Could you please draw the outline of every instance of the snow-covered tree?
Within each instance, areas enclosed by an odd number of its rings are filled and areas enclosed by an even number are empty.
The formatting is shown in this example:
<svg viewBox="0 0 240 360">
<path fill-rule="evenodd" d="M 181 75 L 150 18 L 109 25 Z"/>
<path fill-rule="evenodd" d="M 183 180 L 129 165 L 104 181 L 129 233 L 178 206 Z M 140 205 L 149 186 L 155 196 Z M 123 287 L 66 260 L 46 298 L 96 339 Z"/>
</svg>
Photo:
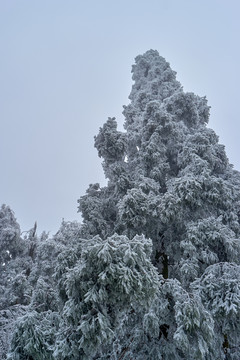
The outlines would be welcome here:
<svg viewBox="0 0 240 360">
<path fill-rule="evenodd" d="M 118 345 L 121 340 L 125 344 L 130 341 L 126 336 L 126 332 L 133 331 L 137 326 L 141 326 L 143 316 L 158 292 L 158 275 L 150 259 L 152 242 L 137 234 L 131 241 L 125 236 L 114 235 L 104 240 L 97 236 L 90 240 L 81 240 L 81 256 L 69 252 L 60 254 L 59 265 L 57 272 L 57 277 L 61 282 L 65 266 L 64 286 L 65 290 L 65 302 L 62 313 L 62 321 L 54 355 L 58 359 L 77 359 L 108 358 L 119 358 L 124 348 Z M 62 291 L 62 281 L 60 285 Z"/>
<path fill-rule="evenodd" d="M 133 78 L 134 82 L 130 96 L 130 104 L 124 107 L 125 123 L 125 132 L 118 131 L 116 120 L 110 117 L 95 138 L 95 145 L 103 162 L 104 171 L 109 184 L 102 188 L 97 184 L 90 186 L 86 194 L 79 201 L 79 209 L 82 213 L 84 224 L 91 236 L 99 234 L 105 239 L 115 233 L 126 236 L 130 239 L 137 235 L 143 234 L 153 242 L 152 262 L 165 279 L 164 285 L 159 285 L 165 296 L 169 313 L 165 321 L 165 346 L 159 346 L 158 357 L 166 359 L 217 359 L 223 359 L 227 356 L 233 359 L 239 356 L 240 334 L 235 322 L 226 316 L 220 316 L 214 309 L 215 299 L 218 295 L 223 302 L 229 297 L 224 286 L 217 296 L 217 291 L 203 292 L 201 283 L 208 280 L 209 271 L 218 273 L 219 264 L 235 264 L 235 270 L 227 273 L 234 275 L 233 284 L 237 284 L 240 249 L 240 176 L 229 163 L 223 145 L 219 144 L 217 136 L 214 131 L 208 128 L 209 110 L 206 98 L 197 96 L 192 93 L 185 93 L 168 63 L 155 51 L 151 50 L 137 57 L 133 70 Z M 134 359 L 147 358 L 146 352 L 143 356 L 135 350 Z M 231 314 L 238 314 L 239 304 L 235 302 Z M 236 299 L 240 295 L 237 286 L 234 291 Z M 199 286 L 193 289 L 192 284 L 199 280 Z M 144 342 L 151 343 L 152 337 Z M 160 319 L 156 312 L 153 317 Z"/>
<path fill-rule="evenodd" d="M 17 222 L 13 212 L 8 205 L 2 205 L 0 211 L 0 261 L 1 271 L 4 271 L 4 268 L 9 261 L 13 258 L 15 258 L 18 254 L 22 252 L 22 245 L 20 237 L 20 228 Z"/>
<path fill-rule="evenodd" d="M 59 316 L 57 312 L 48 311 L 46 312 L 38 312 L 34 311 L 29 311 L 23 316 L 18 318 L 16 325 L 17 325 L 13 333 L 13 337 L 9 353 L 7 359 L 12 360 L 47 360 L 53 360 L 53 348 L 55 341 L 56 334 L 59 324 Z"/>
<path fill-rule="evenodd" d="M 8 205 L 2 205 L 0 211 L 0 358 L 5 359 L 10 342 L 16 319 L 21 315 L 24 314 L 24 307 L 30 300 L 30 293 L 28 285 L 27 287 L 26 268 L 26 264 L 23 260 L 25 249 L 25 244 L 20 233 L 20 227 L 16 220 L 13 212 Z"/>
<path fill-rule="evenodd" d="M 0 213 L 0 228 L 1 250 L 0 255 L 1 259 L 0 296 L 0 358 L 5 360 L 7 351 L 12 338 L 12 347 L 16 346 L 23 359 L 26 354 L 23 349 L 25 344 L 22 330 L 25 324 L 27 328 L 30 321 L 33 327 L 33 319 L 36 319 L 36 326 L 39 326 L 39 320 L 58 310 L 58 295 L 53 276 L 55 269 L 57 256 L 62 249 L 62 244 L 54 239 L 48 239 L 48 235 L 43 233 L 39 238 L 36 233 L 36 225 L 28 231 L 23 233 L 26 235 L 23 238 L 20 233 L 20 228 L 11 209 L 3 204 Z"/>
</svg>

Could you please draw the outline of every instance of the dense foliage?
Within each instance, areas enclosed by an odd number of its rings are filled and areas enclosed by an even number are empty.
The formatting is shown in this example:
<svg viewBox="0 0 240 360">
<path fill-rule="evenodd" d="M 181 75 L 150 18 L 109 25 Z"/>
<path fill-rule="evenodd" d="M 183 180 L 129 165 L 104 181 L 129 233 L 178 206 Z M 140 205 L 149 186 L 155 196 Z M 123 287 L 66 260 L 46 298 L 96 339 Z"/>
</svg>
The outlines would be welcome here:
<svg viewBox="0 0 240 360">
<path fill-rule="evenodd" d="M 131 359 L 142 360 L 219 360 L 223 359 L 240 360 L 240 176 L 229 163 L 223 147 L 214 131 L 208 128 L 209 110 L 206 99 L 184 91 L 168 63 L 155 51 L 151 50 L 138 57 L 132 71 L 134 83 L 129 97 L 130 103 L 124 107 L 125 132 L 118 132 L 116 118 L 109 118 L 95 138 L 95 146 L 103 162 L 103 167 L 108 183 L 105 187 L 93 183 L 79 201 L 79 209 L 83 218 L 83 224 L 64 222 L 56 235 L 50 239 L 47 234 L 37 237 L 34 227 L 25 237 L 21 236 L 19 227 L 11 210 L 3 205 L 0 214 L 0 291 L 1 357 L 13 360 Z"/>
</svg>

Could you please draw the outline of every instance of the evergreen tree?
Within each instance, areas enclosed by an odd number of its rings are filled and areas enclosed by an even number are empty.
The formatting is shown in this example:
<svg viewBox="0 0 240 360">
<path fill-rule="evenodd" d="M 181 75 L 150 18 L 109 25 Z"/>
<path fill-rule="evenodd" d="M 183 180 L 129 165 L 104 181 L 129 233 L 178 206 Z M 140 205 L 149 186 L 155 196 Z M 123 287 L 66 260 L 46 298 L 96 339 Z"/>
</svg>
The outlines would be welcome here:
<svg viewBox="0 0 240 360">
<path fill-rule="evenodd" d="M 20 237 L 20 229 L 19 225 L 16 220 L 13 211 L 7 206 L 2 204 L 0 211 L 0 261 L 1 271 L 4 271 L 8 262 L 15 258 L 22 250 L 21 242 Z"/>
<path fill-rule="evenodd" d="M 59 300 L 54 273 L 57 261 L 58 254 L 63 251 L 64 247 L 61 241 L 57 241 L 61 232 L 61 228 L 58 233 L 50 240 L 47 234 L 43 233 L 39 239 L 34 231 L 30 230 L 26 240 L 28 240 L 28 249 L 27 253 L 32 261 L 31 265 L 28 269 L 28 273 L 27 282 L 24 293 L 28 290 L 31 294 L 22 314 L 22 315 L 15 319 L 14 330 L 12 336 L 11 344 L 7 358 L 13 360 L 30 360 L 34 359 L 38 360 L 53 359 L 53 352 L 60 320 L 59 309 Z M 28 259 L 26 255 L 25 261 Z"/>
<path fill-rule="evenodd" d="M 110 358 L 119 358 L 133 331 L 141 326 L 143 316 L 149 307 L 158 291 L 158 275 L 150 260 L 151 248 L 151 241 L 147 240 L 142 236 L 135 236 L 131 241 L 125 236 L 114 235 L 104 240 L 97 236 L 90 240 L 83 240 L 74 252 L 68 250 L 60 255 L 57 271 L 64 306 L 61 312 L 62 320 L 54 354 L 56 359 L 77 359 Z M 129 334 L 126 339 L 126 333 Z"/>
<path fill-rule="evenodd" d="M 95 145 L 103 162 L 104 171 L 109 183 L 102 189 L 98 184 L 90 185 L 86 195 L 80 198 L 79 209 L 82 213 L 84 225 L 88 231 L 90 236 L 100 234 L 104 239 L 115 233 L 126 236 L 130 239 L 137 235 L 143 234 L 153 242 L 152 262 L 166 281 L 159 285 L 168 303 L 168 316 L 164 319 L 156 313 L 154 317 L 158 318 L 159 358 L 170 359 L 209 359 L 240 358 L 240 333 L 237 325 L 240 297 L 238 285 L 240 244 L 240 214 L 239 210 L 240 190 L 240 176 L 229 163 L 223 146 L 218 143 L 218 138 L 214 131 L 208 128 L 209 110 L 206 98 L 202 98 L 191 93 L 185 93 L 169 65 L 156 51 L 151 50 L 137 57 L 133 70 L 133 78 L 134 82 L 130 96 L 131 101 L 124 109 L 126 133 L 118 131 L 116 120 L 110 117 L 95 138 Z M 219 281 L 220 267 L 226 270 L 226 279 L 232 279 L 232 286 L 222 286 L 218 293 L 214 284 L 226 284 L 227 280 Z M 146 354 L 142 357 L 136 346 L 132 356 L 130 348 L 125 358 L 148 358 Z M 216 297 L 222 302 L 225 313 L 220 316 L 217 310 Z M 208 283 L 211 291 L 204 290 L 202 283 Z M 151 344 L 149 338 L 146 343 Z"/>
<path fill-rule="evenodd" d="M 20 227 L 16 220 L 13 212 L 8 205 L 2 205 L 0 209 L 0 358 L 4 360 L 11 340 L 12 332 L 14 328 L 16 319 L 21 315 L 24 314 L 24 307 L 30 300 L 30 294 L 25 272 L 26 268 L 26 265 L 23 260 L 25 249 L 25 244 L 20 233 Z"/>
<path fill-rule="evenodd" d="M 58 315 L 58 296 L 56 287 L 53 276 L 55 269 L 57 256 L 62 249 L 63 245 L 54 238 L 48 240 L 48 235 L 44 232 L 39 238 L 36 233 L 36 223 L 33 228 L 26 232 L 24 237 L 21 236 L 20 227 L 16 220 L 13 212 L 8 206 L 2 205 L 0 212 L 0 257 L 1 261 L 0 292 L 0 358 L 5 359 L 11 340 L 14 351 L 9 354 L 9 358 L 18 359 L 36 358 L 36 344 L 31 348 L 30 344 L 40 340 L 38 336 L 53 338 L 53 334 L 52 323 L 57 323 Z M 35 340 L 28 339 L 34 328 L 35 323 L 36 329 Z M 46 359 L 46 353 L 51 354 L 49 349 L 42 354 L 42 359 Z M 43 321 L 42 330 L 42 334 L 38 333 L 41 320 Z M 47 336 L 46 324 L 50 324 L 51 330 Z M 55 342 L 51 339 L 51 345 Z M 32 330 L 27 329 L 31 326 Z M 45 318 L 50 321 L 44 321 Z M 56 326 L 54 330 L 56 334 Z"/>
</svg>

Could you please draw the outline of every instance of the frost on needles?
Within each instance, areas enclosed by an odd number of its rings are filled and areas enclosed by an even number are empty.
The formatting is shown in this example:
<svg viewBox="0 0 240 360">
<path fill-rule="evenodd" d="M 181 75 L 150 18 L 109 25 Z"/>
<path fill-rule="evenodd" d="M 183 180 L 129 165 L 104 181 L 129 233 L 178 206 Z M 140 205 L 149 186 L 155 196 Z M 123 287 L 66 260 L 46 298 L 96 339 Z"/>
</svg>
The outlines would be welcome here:
<svg viewBox="0 0 240 360">
<path fill-rule="evenodd" d="M 150 50 L 136 58 L 132 70 L 134 83 L 129 97 L 130 103 L 124 107 L 125 132 L 118 132 L 116 118 L 109 118 L 95 138 L 95 146 L 103 162 L 103 169 L 109 184 L 104 187 L 92 183 L 79 201 L 79 210 L 82 214 L 83 224 L 63 222 L 57 234 L 51 240 L 45 234 L 40 237 L 29 235 L 22 239 L 17 225 L 9 214 L 10 209 L 2 207 L 0 227 L 1 270 L 10 281 L 1 281 L 0 295 L 3 305 L 0 312 L 3 338 L 2 357 L 12 360 L 69 360 L 79 359 L 148 360 L 240 360 L 240 175 L 229 163 L 223 145 L 219 144 L 216 133 L 207 127 L 209 111 L 206 98 L 190 93 L 185 93 L 174 72 L 157 51 Z M 23 285 L 10 288 L 17 280 Z M 16 302 L 9 301 L 15 291 Z M 13 336 L 8 330 L 14 329 Z M 26 267 L 26 257 L 30 261 Z"/>
</svg>

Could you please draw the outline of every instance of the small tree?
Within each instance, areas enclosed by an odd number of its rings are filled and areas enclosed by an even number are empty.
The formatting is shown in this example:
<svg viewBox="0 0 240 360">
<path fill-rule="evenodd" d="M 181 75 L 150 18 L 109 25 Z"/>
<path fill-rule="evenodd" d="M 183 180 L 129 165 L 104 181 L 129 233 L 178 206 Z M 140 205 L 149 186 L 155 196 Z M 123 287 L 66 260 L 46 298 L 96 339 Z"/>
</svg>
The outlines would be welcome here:
<svg viewBox="0 0 240 360">
<path fill-rule="evenodd" d="M 131 241 L 125 236 L 114 235 L 104 240 L 96 236 L 92 240 L 82 241 L 81 248 L 81 256 L 73 262 L 71 267 L 67 267 L 64 284 L 67 298 L 62 313 L 62 322 L 54 355 L 58 359 L 87 359 L 115 354 L 111 344 L 121 341 L 125 343 L 126 339 L 121 339 L 121 333 L 130 332 L 132 328 L 136 327 L 153 300 L 158 290 L 158 275 L 150 260 L 151 248 L 151 242 L 142 236 L 135 236 Z M 57 271 L 57 277 L 61 281 L 63 275 L 61 263 L 70 265 L 73 257 L 68 251 L 65 255 L 61 254 L 60 265 Z M 122 349 L 117 346 L 116 352 L 119 357 Z M 62 282 L 60 288 L 62 292 Z"/>
<path fill-rule="evenodd" d="M 24 241 L 20 235 L 20 227 L 16 220 L 13 212 L 8 205 L 2 205 L 0 209 L 0 358 L 5 359 L 12 335 L 16 319 L 20 316 L 24 314 L 24 305 L 30 301 L 30 294 L 26 282 L 26 277 L 24 273 L 25 268 L 26 268 L 22 258 L 24 254 Z"/>
<path fill-rule="evenodd" d="M 19 225 L 16 220 L 13 211 L 7 206 L 2 204 L 0 211 L 0 261 L 1 271 L 3 271 L 7 264 L 11 259 L 16 257 L 18 254 L 22 252 L 22 245 L 20 237 L 20 229 Z"/>
</svg>

